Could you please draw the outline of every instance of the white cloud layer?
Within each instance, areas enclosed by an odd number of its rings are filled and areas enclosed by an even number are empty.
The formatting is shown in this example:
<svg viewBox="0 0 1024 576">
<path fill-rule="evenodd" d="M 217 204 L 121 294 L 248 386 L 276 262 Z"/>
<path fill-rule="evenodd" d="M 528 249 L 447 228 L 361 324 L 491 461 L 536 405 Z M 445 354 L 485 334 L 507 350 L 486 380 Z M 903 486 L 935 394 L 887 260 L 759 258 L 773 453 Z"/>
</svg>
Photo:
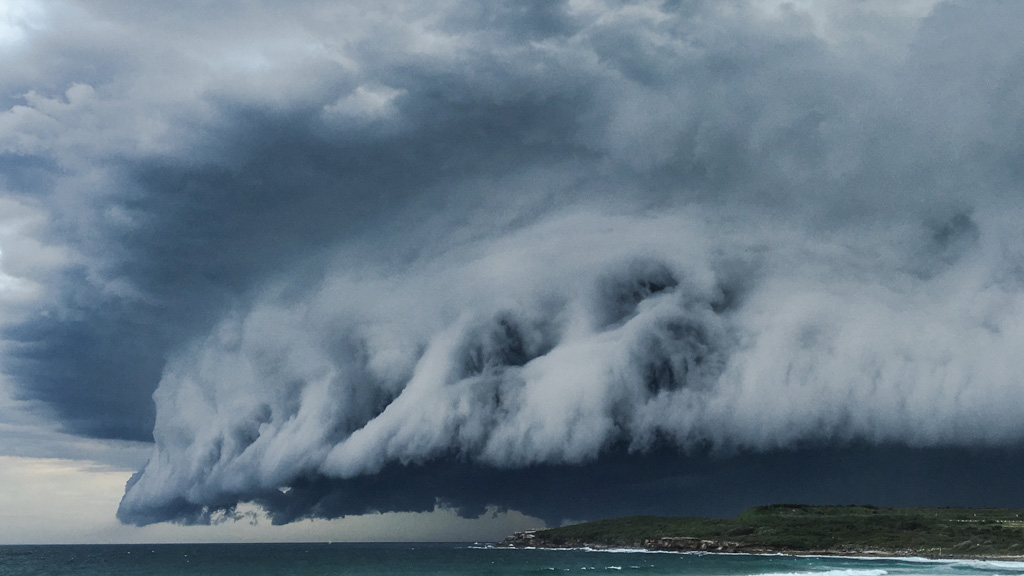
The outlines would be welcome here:
<svg viewBox="0 0 1024 576">
<path fill-rule="evenodd" d="M 662 216 L 629 217 L 577 214 L 556 217 L 492 241 L 475 243 L 467 255 L 454 251 L 394 274 L 347 274 L 342 267 L 299 304 L 284 303 L 272 290 L 247 312 L 223 321 L 211 335 L 170 363 L 158 391 L 157 450 L 122 504 L 122 511 L 183 495 L 193 502 L 220 502 L 226 495 L 257 493 L 312 475 L 345 478 L 377 473 L 388 463 L 419 464 L 451 455 L 496 468 L 589 462 L 619 441 L 641 452 L 666 439 L 679 447 L 768 450 L 793 446 L 860 441 L 928 446 L 1012 444 L 1024 436 L 1024 426 L 1015 415 L 1024 395 L 1018 376 L 1024 368 L 1013 352 L 1024 339 L 1024 293 L 1003 272 L 1021 254 L 1007 255 L 1007 243 L 1018 244 L 1017 213 L 976 217 L 983 234 L 964 257 L 933 275 L 917 274 L 920 255 L 890 249 L 929 241 L 922 230 L 875 231 L 871 240 L 858 236 L 740 231 L 705 214 L 683 210 Z"/>
</svg>

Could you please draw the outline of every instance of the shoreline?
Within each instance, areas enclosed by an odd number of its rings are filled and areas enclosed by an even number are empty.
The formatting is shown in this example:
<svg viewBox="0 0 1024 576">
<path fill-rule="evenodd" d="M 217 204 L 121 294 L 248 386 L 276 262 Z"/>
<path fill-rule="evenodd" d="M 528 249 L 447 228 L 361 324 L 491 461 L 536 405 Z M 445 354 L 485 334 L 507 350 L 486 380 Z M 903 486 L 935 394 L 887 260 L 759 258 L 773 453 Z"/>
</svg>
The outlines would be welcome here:
<svg viewBox="0 0 1024 576">
<path fill-rule="evenodd" d="M 714 551 L 692 550 L 672 550 L 626 546 L 583 545 L 577 546 L 511 546 L 495 543 L 493 549 L 573 551 L 624 553 L 675 554 L 737 556 L 778 556 L 820 558 L 833 558 L 859 560 L 880 560 L 929 562 L 986 561 L 1018 562 L 1024 564 L 1024 556 L 1002 556 L 998 555 L 954 556 L 921 554 L 912 552 L 900 553 L 889 551 L 862 551 L 858 552 L 777 550 L 751 551 Z"/>
<path fill-rule="evenodd" d="M 659 546 L 641 545 L 612 545 L 583 542 L 573 542 L 562 545 L 534 541 L 537 530 L 516 533 L 493 546 L 497 549 L 518 549 L 582 551 L 621 553 L 715 554 L 720 555 L 779 556 L 860 559 L 933 562 L 960 561 L 999 561 L 1024 563 L 1024 555 L 948 555 L 938 552 L 908 549 L 900 550 L 865 549 L 859 550 L 828 549 L 818 550 L 802 550 L 782 549 L 731 542 L 722 542 L 685 537 L 661 539 L 673 542 L 659 542 Z"/>
</svg>

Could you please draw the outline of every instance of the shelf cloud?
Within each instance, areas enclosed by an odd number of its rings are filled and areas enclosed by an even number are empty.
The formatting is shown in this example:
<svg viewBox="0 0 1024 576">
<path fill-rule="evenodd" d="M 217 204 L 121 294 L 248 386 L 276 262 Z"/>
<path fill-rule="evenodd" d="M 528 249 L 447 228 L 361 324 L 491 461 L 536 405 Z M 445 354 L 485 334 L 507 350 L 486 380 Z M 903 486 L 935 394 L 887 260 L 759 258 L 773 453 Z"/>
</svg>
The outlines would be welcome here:
<svg viewBox="0 0 1024 576">
<path fill-rule="evenodd" d="M 70 2 L 36 15 L 33 26 L 0 49 L 19 62 L 5 75 L 0 117 L 0 221 L 41 213 L 46 220 L 2 237 L 3 271 L 32 295 L 5 299 L 3 365 L 17 394 L 80 436 L 155 441 L 151 460 L 129 483 L 117 515 L 123 523 L 204 522 L 244 501 L 257 501 L 279 522 L 387 510 L 425 510 L 443 500 L 472 515 L 493 504 L 560 521 L 588 508 L 525 496 L 530 485 L 573 487 L 593 497 L 629 483 L 635 494 L 686 493 L 688 479 L 717 477 L 741 454 L 768 478 L 785 481 L 767 459 L 808 451 L 820 472 L 835 450 L 864 459 L 937 459 L 956 450 L 1016 450 L 1024 439 L 1024 358 L 1024 209 L 1022 205 L 1024 44 L 1017 30 L 1024 8 L 1015 2 L 874 3 L 632 2 L 574 0 L 506 3 L 227 3 L 158 9 L 101 2 Z"/>
</svg>

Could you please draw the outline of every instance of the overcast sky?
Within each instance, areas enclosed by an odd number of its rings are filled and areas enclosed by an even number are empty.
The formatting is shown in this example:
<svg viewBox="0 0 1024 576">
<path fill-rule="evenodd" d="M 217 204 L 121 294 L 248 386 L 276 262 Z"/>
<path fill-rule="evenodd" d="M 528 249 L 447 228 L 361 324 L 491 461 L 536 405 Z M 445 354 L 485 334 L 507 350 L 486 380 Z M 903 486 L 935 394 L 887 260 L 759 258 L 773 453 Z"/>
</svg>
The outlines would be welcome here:
<svg viewBox="0 0 1024 576">
<path fill-rule="evenodd" d="M 512 529 L 627 513 L 731 515 L 750 505 L 776 502 L 1024 506 L 1024 497 L 1012 481 L 1024 468 L 1024 110 L 1024 6 L 1021 2 L 676 0 L 626 2 L 615 0 L 137 3 L 96 0 L 0 1 L 0 481 L 0 542 L 345 539 L 493 539 Z"/>
</svg>

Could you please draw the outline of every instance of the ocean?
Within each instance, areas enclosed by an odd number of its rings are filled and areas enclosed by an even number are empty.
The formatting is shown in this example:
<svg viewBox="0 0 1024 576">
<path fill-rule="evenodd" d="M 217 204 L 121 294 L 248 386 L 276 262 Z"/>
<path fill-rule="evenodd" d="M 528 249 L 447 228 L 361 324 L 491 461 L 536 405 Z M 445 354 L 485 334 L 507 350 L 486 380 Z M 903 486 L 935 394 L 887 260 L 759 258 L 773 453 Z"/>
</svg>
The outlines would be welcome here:
<svg viewBox="0 0 1024 576">
<path fill-rule="evenodd" d="M 497 549 L 485 544 L 419 544 L 291 543 L 279 544 L 72 545 L 28 546 L 0 546 L 0 576 L 45 575 L 139 575 L 160 576 L 183 575 L 228 576 L 295 575 L 374 575 L 445 576 L 451 575 L 540 576 L 560 574 L 567 576 L 627 575 L 644 576 L 676 575 L 681 576 L 907 576 L 1024 576 L 1024 562 L 986 561 L 931 561 L 920 559 L 858 559 L 854 558 L 662 553 L 628 551 L 544 550 Z"/>
</svg>

